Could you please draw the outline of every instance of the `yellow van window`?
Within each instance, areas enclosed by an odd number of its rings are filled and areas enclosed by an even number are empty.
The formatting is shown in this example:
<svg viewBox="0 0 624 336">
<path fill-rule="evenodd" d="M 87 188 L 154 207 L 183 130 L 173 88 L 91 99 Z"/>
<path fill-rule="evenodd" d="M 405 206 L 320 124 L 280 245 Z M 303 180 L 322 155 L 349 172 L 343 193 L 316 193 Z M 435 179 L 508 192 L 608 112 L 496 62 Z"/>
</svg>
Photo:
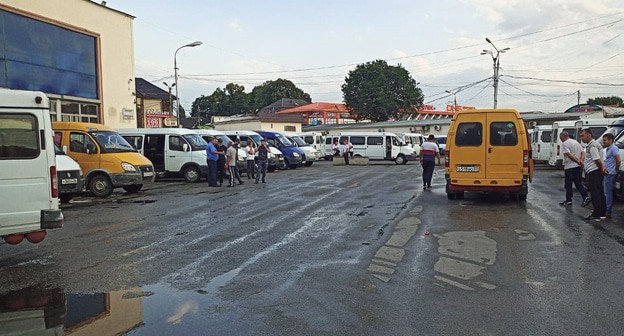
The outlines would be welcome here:
<svg viewBox="0 0 624 336">
<path fill-rule="evenodd" d="M 461 123 L 458 125 L 455 140 L 455 145 L 460 146 L 480 146 L 482 143 L 482 124 L 477 122 L 473 123 Z"/>
<path fill-rule="evenodd" d="M 518 140 L 516 128 L 514 122 L 508 121 L 510 122 L 494 122 L 490 124 L 490 144 L 494 146 L 514 146 L 518 144 Z"/>
<path fill-rule="evenodd" d="M 87 153 L 87 149 L 89 149 L 89 153 L 97 153 L 97 148 L 95 144 L 91 138 L 87 134 L 81 133 L 70 133 L 70 151 L 78 153 Z"/>
</svg>

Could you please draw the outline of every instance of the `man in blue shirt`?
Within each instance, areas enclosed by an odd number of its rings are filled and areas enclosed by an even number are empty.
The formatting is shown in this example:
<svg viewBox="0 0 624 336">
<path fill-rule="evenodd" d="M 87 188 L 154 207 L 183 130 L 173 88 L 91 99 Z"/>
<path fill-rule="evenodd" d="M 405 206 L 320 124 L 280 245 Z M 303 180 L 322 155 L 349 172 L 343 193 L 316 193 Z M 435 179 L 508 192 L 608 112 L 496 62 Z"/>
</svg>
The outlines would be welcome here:
<svg viewBox="0 0 624 336">
<path fill-rule="evenodd" d="M 218 171 L 217 163 L 219 156 L 220 152 L 217 151 L 216 146 L 217 142 L 217 138 L 213 137 L 208 144 L 206 149 L 208 169 L 208 185 L 211 187 L 218 187 L 217 182 L 217 169 Z"/>
<path fill-rule="evenodd" d="M 603 142 L 605 149 L 605 166 L 607 171 L 603 179 L 603 185 L 606 203 L 606 213 L 609 218 L 611 216 L 613 201 L 613 190 L 617 174 L 620 168 L 621 164 L 620 152 L 618 147 L 614 145 L 614 135 L 609 133 L 603 136 Z"/>
</svg>

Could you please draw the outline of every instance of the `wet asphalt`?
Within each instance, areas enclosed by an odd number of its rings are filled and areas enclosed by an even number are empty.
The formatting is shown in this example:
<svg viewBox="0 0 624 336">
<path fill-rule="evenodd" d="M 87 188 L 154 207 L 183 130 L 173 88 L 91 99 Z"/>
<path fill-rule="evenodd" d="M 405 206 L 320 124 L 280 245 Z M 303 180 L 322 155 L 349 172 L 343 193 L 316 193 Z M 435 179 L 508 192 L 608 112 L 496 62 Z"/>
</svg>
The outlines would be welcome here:
<svg viewBox="0 0 624 336">
<path fill-rule="evenodd" d="M 329 162 L 317 162 L 311 167 L 268 174 L 266 184 L 255 184 L 243 177 L 245 184 L 230 188 L 209 188 L 205 182 L 190 185 L 177 178 L 160 181 L 131 196 L 120 191 L 106 200 L 83 196 L 64 206 L 65 228 L 50 232 L 42 244 L 0 245 L 0 335 L 16 333 L 24 326 L 15 319 L 37 319 L 26 313 L 38 309 L 46 311 L 45 328 L 67 334 L 192 335 L 584 335 L 621 335 L 624 324 L 622 303 L 624 271 L 624 203 L 616 203 L 613 218 L 598 223 L 582 220 L 591 210 L 580 206 L 580 195 L 571 208 L 557 205 L 563 198 L 563 172 L 545 167 L 538 168 L 526 202 L 511 201 L 505 195 L 468 193 L 464 200 L 446 200 L 442 167 L 437 167 L 432 190 L 422 191 L 421 168 L 414 161 L 400 167 L 389 162 L 367 166 L 334 166 Z"/>
</svg>

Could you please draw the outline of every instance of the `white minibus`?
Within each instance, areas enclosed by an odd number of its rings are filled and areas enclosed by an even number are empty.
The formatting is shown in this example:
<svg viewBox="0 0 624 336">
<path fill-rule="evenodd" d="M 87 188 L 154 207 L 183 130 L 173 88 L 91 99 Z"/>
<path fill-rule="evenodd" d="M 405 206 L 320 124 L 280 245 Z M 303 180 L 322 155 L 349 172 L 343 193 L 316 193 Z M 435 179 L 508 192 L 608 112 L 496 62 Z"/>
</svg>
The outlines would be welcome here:
<svg viewBox="0 0 624 336">
<path fill-rule="evenodd" d="M 32 243 L 39 243 L 45 238 L 47 229 L 61 228 L 63 223 L 63 215 L 59 207 L 59 194 L 52 128 L 50 118 L 50 101 L 44 93 L 28 91 L 0 89 L 0 235 L 8 244 L 18 244 L 25 238 Z"/>
<path fill-rule="evenodd" d="M 552 125 L 541 125 L 533 127 L 531 135 L 532 148 L 533 160 L 546 162 L 549 161 L 552 144 Z"/>
<path fill-rule="evenodd" d="M 405 144 L 401 138 L 394 133 L 384 132 L 341 132 L 339 135 L 339 140 L 342 145 L 344 139 L 348 139 L 353 146 L 353 156 L 360 156 L 367 157 L 371 160 L 388 160 L 393 161 L 397 164 L 404 164 L 414 159 L 414 151 L 411 146 Z"/>
<path fill-rule="evenodd" d="M 568 132 L 572 139 L 577 140 L 576 135 L 575 121 L 555 121 L 552 125 L 551 150 L 549 158 L 549 165 L 554 166 L 559 168 L 563 168 L 563 154 L 561 148 L 562 143 L 560 139 L 560 134 L 564 131 Z"/>
<path fill-rule="evenodd" d="M 172 175 L 181 176 L 188 182 L 198 182 L 201 177 L 206 177 L 208 171 L 206 149 L 207 144 L 204 139 L 193 130 L 181 128 L 137 128 L 135 129 L 118 129 L 117 131 L 138 151 L 150 160 L 158 177 L 163 177 Z"/>
</svg>

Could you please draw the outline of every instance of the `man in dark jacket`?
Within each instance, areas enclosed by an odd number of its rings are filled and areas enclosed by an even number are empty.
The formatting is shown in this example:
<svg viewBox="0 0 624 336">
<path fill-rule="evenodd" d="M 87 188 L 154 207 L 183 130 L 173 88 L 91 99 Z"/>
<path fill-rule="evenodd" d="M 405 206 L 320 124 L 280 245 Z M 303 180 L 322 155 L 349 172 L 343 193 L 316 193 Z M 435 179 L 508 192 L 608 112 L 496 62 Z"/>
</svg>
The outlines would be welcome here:
<svg viewBox="0 0 624 336">
<path fill-rule="evenodd" d="M 222 139 L 218 139 L 217 151 L 220 153 L 218 159 L 217 163 L 217 167 L 219 186 L 222 186 L 223 181 L 225 177 L 225 166 L 226 158 L 225 153 L 227 149 L 225 145 L 224 146 L 223 141 Z"/>
</svg>

